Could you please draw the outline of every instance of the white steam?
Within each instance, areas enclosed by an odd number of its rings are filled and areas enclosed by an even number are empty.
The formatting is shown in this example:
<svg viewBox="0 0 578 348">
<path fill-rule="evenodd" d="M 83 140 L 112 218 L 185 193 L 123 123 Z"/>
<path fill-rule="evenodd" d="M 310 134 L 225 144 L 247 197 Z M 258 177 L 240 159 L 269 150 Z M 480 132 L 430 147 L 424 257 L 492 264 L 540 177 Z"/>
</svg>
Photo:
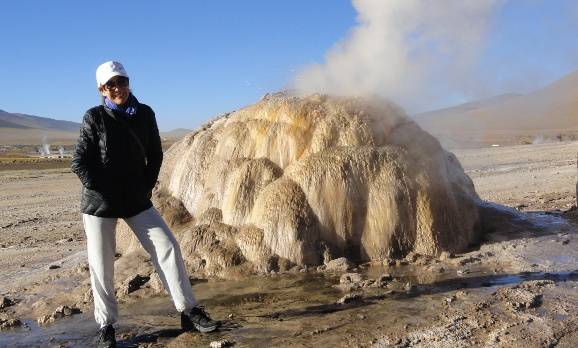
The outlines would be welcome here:
<svg viewBox="0 0 578 348">
<path fill-rule="evenodd" d="M 334 46 L 326 55 L 324 64 L 310 66 L 302 70 L 293 81 L 293 88 L 300 93 L 307 94 L 317 92 L 341 95 L 377 95 L 392 99 L 413 112 L 434 105 L 443 97 L 461 98 L 474 90 L 476 82 L 472 81 L 470 72 L 474 69 L 484 47 L 484 42 L 493 12 L 500 0 L 448 0 L 440 1 L 418 0 L 351 0 L 358 13 L 357 24 L 346 38 Z"/>
<path fill-rule="evenodd" d="M 46 135 L 45 134 L 42 138 L 42 146 L 38 148 L 38 152 L 43 156 L 48 156 L 51 154 L 50 145 L 48 142 L 48 139 Z"/>
</svg>

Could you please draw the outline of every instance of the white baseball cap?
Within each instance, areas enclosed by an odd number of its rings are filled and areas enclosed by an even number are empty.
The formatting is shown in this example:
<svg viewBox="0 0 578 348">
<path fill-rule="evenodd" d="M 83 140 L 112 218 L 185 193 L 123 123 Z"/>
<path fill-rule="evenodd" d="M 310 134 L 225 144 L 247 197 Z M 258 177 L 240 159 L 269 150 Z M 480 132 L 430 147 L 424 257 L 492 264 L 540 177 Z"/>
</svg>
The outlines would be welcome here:
<svg viewBox="0 0 578 348">
<path fill-rule="evenodd" d="M 116 61 L 109 61 L 102 64 L 97 68 L 96 73 L 97 86 L 99 87 L 106 84 L 112 77 L 117 76 L 122 76 L 128 78 L 129 77 L 125 69 L 121 63 Z"/>
</svg>

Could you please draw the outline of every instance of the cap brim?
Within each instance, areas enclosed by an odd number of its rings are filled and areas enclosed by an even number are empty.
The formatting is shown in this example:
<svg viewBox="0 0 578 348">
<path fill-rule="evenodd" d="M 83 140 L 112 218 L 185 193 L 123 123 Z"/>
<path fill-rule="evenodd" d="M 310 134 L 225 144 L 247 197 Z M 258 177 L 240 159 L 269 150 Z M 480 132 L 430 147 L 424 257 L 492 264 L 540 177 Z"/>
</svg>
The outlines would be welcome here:
<svg viewBox="0 0 578 348">
<path fill-rule="evenodd" d="M 107 79 L 103 82 L 99 82 L 99 87 L 104 85 L 112 78 L 116 76 L 122 76 L 127 78 L 128 80 L 129 78 L 130 77 L 126 74 L 123 74 L 119 72 L 115 72 L 111 73 L 105 77 Z"/>
</svg>

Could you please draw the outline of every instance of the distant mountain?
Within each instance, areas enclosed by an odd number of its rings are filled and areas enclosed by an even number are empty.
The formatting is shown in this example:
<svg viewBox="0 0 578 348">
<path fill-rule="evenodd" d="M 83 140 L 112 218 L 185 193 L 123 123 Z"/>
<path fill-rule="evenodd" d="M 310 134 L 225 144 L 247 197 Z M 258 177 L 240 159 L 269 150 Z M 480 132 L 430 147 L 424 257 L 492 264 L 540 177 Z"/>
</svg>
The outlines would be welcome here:
<svg viewBox="0 0 578 348">
<path fill-rule="evenodd" d="M 420 126 L 438 137 L 460 140 L 479 140 L 483 142 L 525 136 L 551 135 L 569 133 L 578 134 L 578 70 L 549 85 L 537 91 L 524 95 L 509 94 L 415 115 L 412 117 Z"/>
<path fill-rule="evenodd" d="M 1 110 L 0 111 L 0 120 L 4 123 L 0 123 L 0 127 L 15 128 L 34 128 L 77 133 L 79 129 L 80 125 L 79 123 L 68 121 L 57 120 L 49 118 L 17 113 L 11 113 Z"/>
<path fill-rule="evenodd" d="M 25 126 L 15 123 L 8 121 L 7 121 L 0 119 L 0 128 L 31 128 L 26 126 Z"/>
<path fill-rule="evenodd" d="M 164 132 L 160 132 L 160 136 L 164 138 L 173 139 L 178 139 L 182 138 L 191 132 L 192 132 L 192 130 L 183 128 L 178 128 L 170 131 Z"/>
<path fill-rule="evenodd" d="M 454 116 L 466 115 L 468 113 L 493 105 L 499 104 L 523 96 L 520 94 L 512 94 L 504 94 L 484 99 L 476 100 L 450 107 L 418 114 L 414 118 L 424 122 L 432 118 L 447 117 L 451 115 Z"/>
<path fill-rule="evenodd" d="M 48 143 L 73 144 L 78 137 L 80 127 L 79 123 L 68 121 L 57 120 L 49 118 L 17 113 L 10 113 L 0 109 L 0 144 L 10 145 L 23 144 L 30 144 L 28 145 Z"/>
<path fill-rule="evenodd" d="M 68 121 L 57 120 L 50 118 L 36 116 L 18 113 L 10 113 L 0 109 L 0 144 L 42 144 L 43 142 L 54 143 L 74 143 L 78 137 L 80 127 L 80 123 Z M 193 131 L 189 129 L 178 128 L 167 132 L 160 132 L 161 137 L 172 140 L 178 140 Z"/>
</svg>

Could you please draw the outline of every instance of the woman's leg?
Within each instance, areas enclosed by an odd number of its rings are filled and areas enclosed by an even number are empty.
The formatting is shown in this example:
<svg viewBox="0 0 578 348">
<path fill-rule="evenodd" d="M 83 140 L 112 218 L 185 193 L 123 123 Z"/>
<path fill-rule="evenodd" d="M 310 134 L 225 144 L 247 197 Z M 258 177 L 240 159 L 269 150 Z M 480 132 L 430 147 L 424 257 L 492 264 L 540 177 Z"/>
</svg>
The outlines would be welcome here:
<svg viewBox="0 0 578 348">
<path fill-rule="evenodd" d="M 83 214 L 83 219 L 84 227 L 87 238 L 87 250 L 93 296 L 94 300 L 94 311 L 95 319 L 101 328 L 117 321 L 118 315 L 117 303 L 115 294 L 114 283 L 115 237 L 115 231 L 117 219 L 113 218 L 104 218 Z"/>
<path fill-rule="evenodd" d="M 147 210 L 125 220 L 137 237 L 145 249 L 151 256 L 151 260 L 163 282 L 172 298 L 176 308 L 180 312 L 188 311 L 194 307 L 196 303 L 184 264 L 179 245 L 167 225 L 153 206 Z"/>
</svg>

